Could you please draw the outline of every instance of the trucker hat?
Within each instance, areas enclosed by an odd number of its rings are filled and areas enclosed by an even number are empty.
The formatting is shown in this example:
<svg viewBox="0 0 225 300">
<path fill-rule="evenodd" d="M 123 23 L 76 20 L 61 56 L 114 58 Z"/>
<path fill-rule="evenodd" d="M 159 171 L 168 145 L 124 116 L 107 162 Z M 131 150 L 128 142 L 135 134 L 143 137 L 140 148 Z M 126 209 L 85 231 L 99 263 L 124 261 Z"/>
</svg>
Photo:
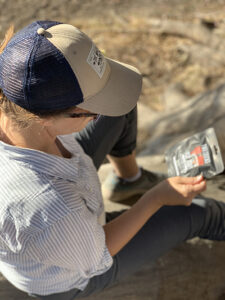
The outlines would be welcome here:
<svg viewBox="0 0 225 300">
<path fill-rule="evenodd" d="M 35 113 L 48 112 L 72 107 L 76 106 L 94 113 L 110 116 L 118 116 L 129 112 L 135 107 L 141 91 L 142 81 L 142 77 L 139 71 L 135 68 L 131 66 L 105 57 L 88 36 L 72 25 L 51 21 L 36 21 L 26 27 L 13 36 L 0 56 L 0 87 L 7 98 L 13 102 L 27 110 Z"/>
</svg>

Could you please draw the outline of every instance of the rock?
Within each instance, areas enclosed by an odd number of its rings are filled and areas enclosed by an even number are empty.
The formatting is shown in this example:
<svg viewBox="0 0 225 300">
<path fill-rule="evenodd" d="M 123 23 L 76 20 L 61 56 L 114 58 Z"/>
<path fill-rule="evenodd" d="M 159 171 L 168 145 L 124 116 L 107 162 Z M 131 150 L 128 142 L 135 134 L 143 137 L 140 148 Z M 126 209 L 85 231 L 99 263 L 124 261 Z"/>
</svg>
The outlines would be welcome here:
<svg viewBox="0 0 225 300">
<path fill-rule="evenodd" d="M 148 135 L 148 140 L 145 135 L 145 141 L 142 141 L 141 150 L 139 154 L 141 156 L 151 154 L 149 155 L 158 154 L 164 154 L 167 149 L 177 141 L 201 131 L 202 131 L 210 127 L 214 127 L 224 156 L 225 154 L 225 135 L 224 131 L 225 121 L 225 83 L 214 90 L 206 92 L 187 101 L 181 103 L 171 111 L 159 112 L 157 116 L 155 112 L 151 117 L 151 111 L 149 110 L 148 122 L 145 123 L 146 126 L 144 130 Z M 141 110 L 139 114 L 139 120 L 141 117 Z"/>
<path fill-rule="evenodd" d="M 165 107 L 165 111 L 166 109 L 167 111 L 175 109 L 183 103 L 189 99 L 189 98 L 185 93 L 183 84 L 178 82 L 178 83 L 171 84 L 166 90 L 162 96 Z"/>
<path fill-rule="evenodd" d="M 224 51 L 215 50 L 215 49 L 199 44 L 195 45 L 195 44 L 191 45 L 180 45 L 178 49 L 180 50 L 178 51 L 183 51 L 189 58 L 189 62 L 191 61 L 192 63 L 200 65 L 203 68 L 207 65 L 208 68 L 210 66 L 215 68 L 219 68 L 223 65 L 225 65 L 225 56 Z"/>
<path fill-rule="evenodd" d="M 225 46 L 224 42 L 220 44 L 220 40 L 217 36 L 213 35 L 213 33 L 212 29 L 208 27 L 203 23 L 198 23 L 192 24 L 188 22 L 166 19 L 160 19 L 152 18 L 148 20 L 150 31 L 160 33 L 175 35 L 186 37 L 187 37 L 199 43 L 205 44 L 210 46 L 216 49 L 221 48 L 225 48 Z"/>
<path fill-rule="evenodd" d="M 3 300 L 19 300 L 17 299 L 25 300 L 30 300 L 35 298 L 32 298 L 25 293 L 20 291 L 10 284 L 0 273 L 0 299 Z"/>
</svg>

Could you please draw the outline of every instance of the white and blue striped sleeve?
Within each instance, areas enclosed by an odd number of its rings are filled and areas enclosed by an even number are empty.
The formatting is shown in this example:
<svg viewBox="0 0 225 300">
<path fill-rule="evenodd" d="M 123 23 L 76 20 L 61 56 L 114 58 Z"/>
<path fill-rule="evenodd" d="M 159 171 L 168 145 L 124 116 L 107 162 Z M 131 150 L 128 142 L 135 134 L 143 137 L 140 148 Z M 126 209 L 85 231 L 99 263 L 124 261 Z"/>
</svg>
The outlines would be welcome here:
<svg viewBox="0 0 225 300">
<path fill-rule="evenodd" d="M 72 211 L 64 216 L 59 220 L 35 236 L 31 238 L 27 246 L 26 253 L 33 259 L 44 264 L 54 266 L 65 268 L 79 272 L 82 277 L 88 278 L 102 273 L 109 269 L 112 264 L 112 258 L 107 248 L 105 241 L 105 234 L 102 226 L 98 224 L 97 216 L 92 213 L 87 207 L 83 206 L 82 208 Z"/>
</svg>

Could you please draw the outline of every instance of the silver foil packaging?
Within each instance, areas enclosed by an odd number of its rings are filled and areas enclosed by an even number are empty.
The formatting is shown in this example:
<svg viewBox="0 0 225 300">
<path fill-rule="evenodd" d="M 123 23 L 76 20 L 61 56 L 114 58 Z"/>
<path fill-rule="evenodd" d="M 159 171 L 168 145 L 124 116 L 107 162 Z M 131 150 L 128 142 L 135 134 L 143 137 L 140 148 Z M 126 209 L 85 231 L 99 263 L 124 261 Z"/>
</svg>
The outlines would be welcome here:
<svg viewBox="0 0 225 300">
<path fill-rule="evenodd" d="M 221 152 L 215 132 L 214 128 L 209 128 L 202 132 L 198 133 L 179 142 L 170 148 L 165 154 L 166 161 L 168 166 L 168 177 L 181 176 L 190 177 L 200 175 L 198 174 L 203 174 L 204 178 L 210 178 L 224 171 L 224 165 L 222 157 Z"/>
</svg>

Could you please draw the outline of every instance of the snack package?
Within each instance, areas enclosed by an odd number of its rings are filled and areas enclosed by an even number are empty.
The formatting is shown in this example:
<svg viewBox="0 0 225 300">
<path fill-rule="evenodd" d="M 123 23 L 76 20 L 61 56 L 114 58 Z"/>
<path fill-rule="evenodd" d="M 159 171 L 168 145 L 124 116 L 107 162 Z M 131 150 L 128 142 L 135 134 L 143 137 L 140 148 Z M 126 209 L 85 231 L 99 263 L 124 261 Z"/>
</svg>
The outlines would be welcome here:
<svg viewBox="0 0 225 300">
<path fill-rule="evenodd" d="M 202 132 L 196 134 L 176 144 L 168 150 L 165 154 L 166 161 L 168 166 L 168 177 L 181 176 L 189 177 L 196 176 L 202 174 L 206 178 L 210 178 L 220 173 L 224 170 L 224 165 L 215 131 L 213 128 L 209 128 Z"/>
</svg>

